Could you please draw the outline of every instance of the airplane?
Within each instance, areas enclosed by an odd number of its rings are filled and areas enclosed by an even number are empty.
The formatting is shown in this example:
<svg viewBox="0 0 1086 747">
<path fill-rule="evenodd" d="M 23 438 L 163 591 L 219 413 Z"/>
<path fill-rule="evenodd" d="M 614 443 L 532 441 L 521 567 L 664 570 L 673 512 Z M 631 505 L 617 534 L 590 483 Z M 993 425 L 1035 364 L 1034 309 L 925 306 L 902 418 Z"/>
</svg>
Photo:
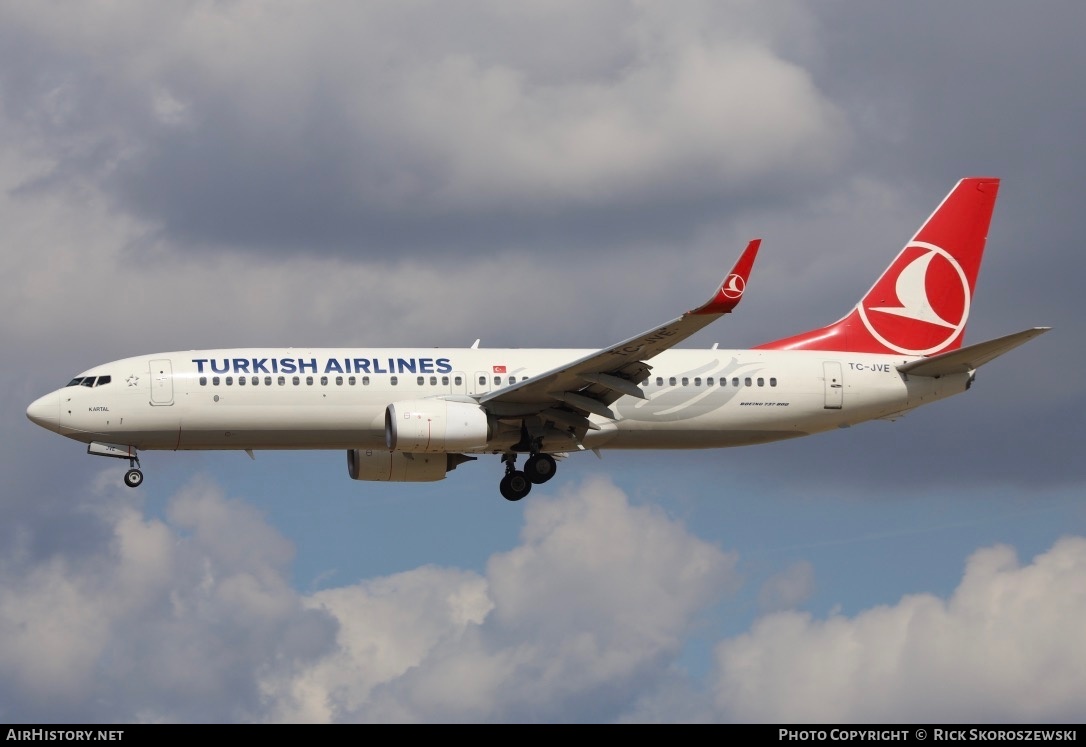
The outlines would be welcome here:
<svg viewBox="0 0 1086 747">
<path fill-rule="evenodd" d="M 126 358 L 88 369 L 27 407 L 27 417 L 35 424 L 85 444 L 89 454 L 130 460 L 124 483 L 137 488 L 143 481 L 138 452 L 150 450 L 232 450 L 297 449 L 345 449 L 348 475 L 355 480 L 399 482 L 439 481 L 460 465 L 485 454 L 499 455 L 505 470 L 499 486 L 502 497 L 515 502 L 556 475 L 557 460 L 577 452 L 610 449 L 708 449 L 773 442 L 879 419 L 893 420 L 912 409 L 969 390 L 978 367 L 1051 329 L 1038 327 L 963 347 L 964 335 L 1000 179 L 974 176 L 959 181 L 856 305 L 835 323 L 746 349 L 681 349 L 674 346 L 734 309 L 743 298 L 761 240 L 753 239 L 708 301 L 676 318 L 604 349 L 485 349 L 477 345 L 456 349 L 255 348 L 178 351 Z"/>
</svg>

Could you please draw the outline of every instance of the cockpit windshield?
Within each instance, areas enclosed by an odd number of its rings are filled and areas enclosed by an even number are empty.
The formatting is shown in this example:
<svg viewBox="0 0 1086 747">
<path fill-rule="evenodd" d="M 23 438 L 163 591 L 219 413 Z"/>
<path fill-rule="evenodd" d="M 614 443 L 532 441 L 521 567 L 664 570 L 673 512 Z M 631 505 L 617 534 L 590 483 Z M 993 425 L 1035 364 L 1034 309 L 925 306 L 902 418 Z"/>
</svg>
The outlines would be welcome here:
<svg viewBox="0 0 1086 747">
<path fill-rule="evenodd" d="M 111 375 L 96 376 L 78 377 L 73 379 L 66 385 L 67 387 L 78 386 L 92 387 L 105 385 L 111 382 Z"/>
</svg>

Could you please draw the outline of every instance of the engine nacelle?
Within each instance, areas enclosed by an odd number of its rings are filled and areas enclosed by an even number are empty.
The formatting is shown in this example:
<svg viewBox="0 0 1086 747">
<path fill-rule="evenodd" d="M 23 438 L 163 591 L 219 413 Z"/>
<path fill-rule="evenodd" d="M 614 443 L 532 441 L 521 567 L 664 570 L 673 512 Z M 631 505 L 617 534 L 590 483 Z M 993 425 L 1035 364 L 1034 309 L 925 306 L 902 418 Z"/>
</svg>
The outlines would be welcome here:
<svg viewBox="0 0 1086 747">
<path fill-rule="evenodd" d="M 453 402 L 440 399 L 427 399 L 396 402 L 387 407 L 385 415 L 386 444 L 393 452 L 430 453 L 468 451 L 485 447 L 490 439 L 490 428 L 486 411 L 478 405 L 461 402 Z"/>
<path fill-rule="evenodd" d="M 444 479 L 448 471 L 457 465 L 450 463 L 450 455 L 440 454 L 408 454 L 397 452 L 351 449 L 347 453 L 349 476 L 354 480 L 377 481 L 410 482 L 436 481 Z"/>
</svg>

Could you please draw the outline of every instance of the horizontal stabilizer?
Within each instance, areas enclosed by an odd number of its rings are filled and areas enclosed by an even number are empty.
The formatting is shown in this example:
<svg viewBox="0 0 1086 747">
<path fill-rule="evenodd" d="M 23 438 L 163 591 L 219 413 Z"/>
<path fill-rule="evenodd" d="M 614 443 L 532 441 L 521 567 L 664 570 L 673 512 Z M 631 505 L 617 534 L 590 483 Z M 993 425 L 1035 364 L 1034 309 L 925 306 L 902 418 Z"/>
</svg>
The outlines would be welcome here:
<svg viewBox="0 0 1086 747">
<path fill-rule="evenodd" d="M 1036 337 L 1050 330 L 1050 327 L 1036 327 L 1027 330 L 984 342 L 979 343 L 941 354 L 912 361 L 898 366 L 897 371 L 911 375 L 935 377 L 952 374 L 967 373 Z"/>
</svg>

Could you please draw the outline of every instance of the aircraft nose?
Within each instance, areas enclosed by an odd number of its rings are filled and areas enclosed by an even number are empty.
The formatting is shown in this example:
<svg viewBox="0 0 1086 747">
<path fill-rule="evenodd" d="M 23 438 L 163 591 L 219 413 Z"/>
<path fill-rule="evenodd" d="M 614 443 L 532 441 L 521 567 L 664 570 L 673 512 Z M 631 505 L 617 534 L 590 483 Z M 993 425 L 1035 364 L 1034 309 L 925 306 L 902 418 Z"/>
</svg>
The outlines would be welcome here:
<svg viewBox="0 0 1086 747">
<path fill-rule="evenodd" d="M 60 398 L 57 393 L 53 392 L 37 399 L 28 406 L 26 413 L 29 420 L 38 425 L 53 431 L 59 423 Z"/>
</svg>

